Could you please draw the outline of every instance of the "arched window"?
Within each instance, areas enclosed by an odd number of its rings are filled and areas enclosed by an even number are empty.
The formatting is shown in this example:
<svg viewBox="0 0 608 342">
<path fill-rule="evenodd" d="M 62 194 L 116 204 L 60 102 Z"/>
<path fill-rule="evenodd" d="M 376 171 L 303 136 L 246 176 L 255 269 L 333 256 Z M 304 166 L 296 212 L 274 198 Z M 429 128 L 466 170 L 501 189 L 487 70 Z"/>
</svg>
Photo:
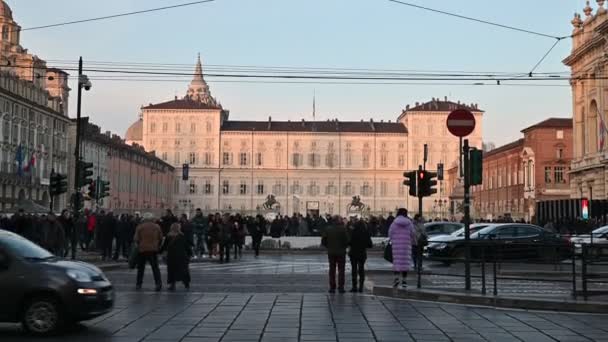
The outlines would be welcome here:
<svg viewBox="0 0 608 342">
<path fill-rule="evenodd" d="M 587 131 L 586 133 L 588 141 L 587 151 L 592 154 L 598 152 L 598 137 L 599 133 L 598 128 L 598 123 L 599 115 L 596 101 L 594 99 L 590 104 L 586 126 Z"/>
</svg>

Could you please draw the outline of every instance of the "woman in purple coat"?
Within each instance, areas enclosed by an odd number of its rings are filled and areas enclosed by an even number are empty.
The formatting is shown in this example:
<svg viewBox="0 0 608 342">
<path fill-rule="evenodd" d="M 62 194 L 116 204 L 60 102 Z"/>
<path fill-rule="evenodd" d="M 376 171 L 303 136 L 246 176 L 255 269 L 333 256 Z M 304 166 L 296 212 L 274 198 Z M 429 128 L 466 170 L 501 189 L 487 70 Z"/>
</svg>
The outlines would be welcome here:
<svg viewBox="0 0 608 342">
<path fill-rule="evenodd" d="M 403 208 L 397 210 L 397 216 L 391 225 L 388 234 L 392 244 L 393 260 L 393 269 L 395 276 L 393 286 L 396 287 L 406 288 L 406 284 L 407 272 L 413 269 L 412 256 L 412 244 L 415 240 L 415 228 L 413 223 L 407 216 L 407 210 Z M 401 280 L 399 279 L 399 275 L 401 275 Z"/>
</svg>

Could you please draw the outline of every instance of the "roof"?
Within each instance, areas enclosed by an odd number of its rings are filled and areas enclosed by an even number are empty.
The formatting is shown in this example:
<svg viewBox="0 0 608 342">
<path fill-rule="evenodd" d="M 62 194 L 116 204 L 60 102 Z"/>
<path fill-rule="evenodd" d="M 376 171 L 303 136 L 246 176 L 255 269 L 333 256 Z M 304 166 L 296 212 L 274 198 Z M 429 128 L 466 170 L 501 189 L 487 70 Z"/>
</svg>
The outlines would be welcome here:
<svg viewBox="0 0 608 342">
<path fill-rule="evenodd" d="M 457 103 L 447 100 L 443 101 L 436 99 L 434 99 L 428 102 L 420 104 L 412 108 L 407 108 L 406 111 L 409 112 L 421 111 L 444 112 L 449 112 L 458 109 L 465 109 L 469 110 L 473 112 L 485 112 L 478 108 L 476 104 L 468 105 L 461 103 Z"/>
<path fill-rule="evenodd" d="M 528 127 L 522 130 L 521 132 L 524 133 L 533 129 L 544 128 L 573 128 L 572 118 L 550 118 Z"/>
<path fill-rule="evenodd" d="M 400 123 L 384 122 L 348 121 L 344 122 L 340 121 L 270 121 L 225 121 L 222 126 L 221 131 L 247 131 L 290 132 L 326 132 L 328 133 L 335 132 L 372 133 L 407 133 L 406 127 Z"/>
<path fill-rule="evenodd" d="M 143 121 L 144 120 L 140 119 L 139 120 L 132 124 L 127 130 L 125 136 L 125 140 L 130 141 L 139 141 L 143 140 Z"/>
<path fill-rule="evenodd" d="M 507 144 L 494 149 L 490 151 L 484 153 L 484 159 L 493 155 L 494 155 L 513 149 L 523 147 L 524 139 L 522 138 L 515 141 Z"/>
<path fill-rule="evenodd" d="M 13 19 L 12 11 L 11 9 L 4 1 L 0 0 L 0 17 L 9 19 Z"/>
<path fill-rule="evenodd" d="M 147 106 L 143 107 L 143 109 L 173 109 L 177 110 L 200 109 L 223 109 L 220 105 L 217 106 L 205 104 L 205 103 L 188 99 L 180 99 L 176 98 L 173 100 L 156 104 L 151 104 Z"/>
</svg>

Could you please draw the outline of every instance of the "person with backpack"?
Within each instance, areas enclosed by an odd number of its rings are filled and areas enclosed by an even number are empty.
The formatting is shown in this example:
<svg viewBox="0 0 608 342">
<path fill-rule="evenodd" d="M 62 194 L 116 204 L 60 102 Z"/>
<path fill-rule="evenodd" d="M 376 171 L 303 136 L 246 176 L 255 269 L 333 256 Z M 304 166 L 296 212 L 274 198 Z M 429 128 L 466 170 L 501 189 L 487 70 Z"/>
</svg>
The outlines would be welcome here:
<svg viewBox="0 0 608 342">
<path fill-rule="evenodd" d="M 367 249 L 373 247 L 371 236 L 364 223 L 356 218 L 354 218 L 350 226 L 351 227 L 349 245 L 349 256 L 351 264 L 352 284 L 352 288 L 350 292 L 354 293 L 357 292 L 363 292 L 365 279 L 365 265 L 367 257 Z"/>
</svg>

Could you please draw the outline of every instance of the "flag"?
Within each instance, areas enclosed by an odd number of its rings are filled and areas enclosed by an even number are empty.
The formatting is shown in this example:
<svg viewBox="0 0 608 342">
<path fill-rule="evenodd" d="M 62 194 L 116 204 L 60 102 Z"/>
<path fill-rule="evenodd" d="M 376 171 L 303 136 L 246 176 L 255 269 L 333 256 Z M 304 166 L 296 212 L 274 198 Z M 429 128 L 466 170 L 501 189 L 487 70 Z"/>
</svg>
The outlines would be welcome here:
<svg viewBox="0 0 608 342">
<path fill-rule="evenodd" d="M 600 121 L 599 130 L 599 151 L 603 151 L 605 146 L 606 138 L 606 134 L 608 133 L 604 119 L 602 114 L 599 114 Z"/>
<path fill-rule="evenodd" d="M 31 157 L 29 161 L 25 166 L 23 170 L 26 172 L 29 172 L 31 168 L 35 166 L 36 160 L 35 154 L 33 151 Z"/>
<path fill-rule="evenodd" d="M 15 155 L 15 159 L 17 166 L 17 172 L 20 176 L 22 171 L 23 157 L 23 149 L 21 145 L 20 144 L 17 148 Z"/>
</svg>

